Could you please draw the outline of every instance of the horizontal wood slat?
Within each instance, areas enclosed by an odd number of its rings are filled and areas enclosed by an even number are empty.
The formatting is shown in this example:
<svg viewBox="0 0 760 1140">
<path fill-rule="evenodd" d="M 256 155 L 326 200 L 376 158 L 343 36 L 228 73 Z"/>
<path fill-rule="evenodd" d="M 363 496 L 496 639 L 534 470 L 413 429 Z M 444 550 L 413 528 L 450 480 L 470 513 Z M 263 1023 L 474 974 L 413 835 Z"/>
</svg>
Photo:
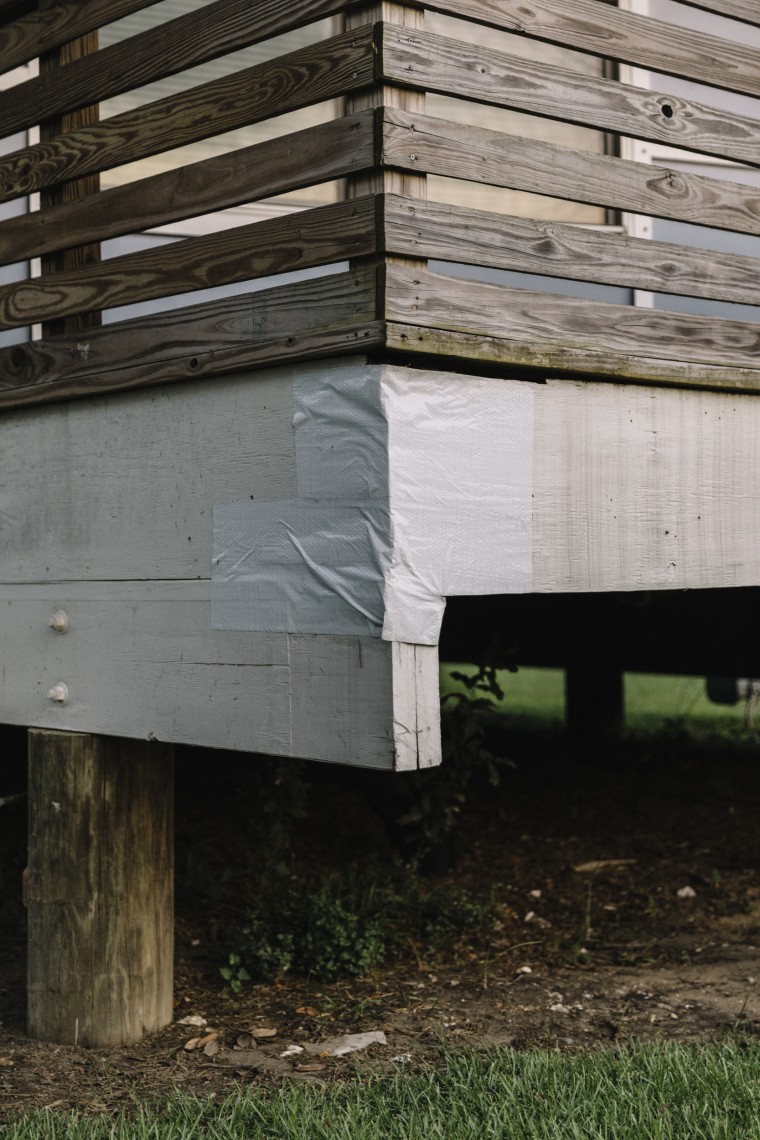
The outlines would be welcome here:
<svg viewBox="0 0 760 1140">
<path fill-rule="evenodd" d="M 681 0 L 681 2 L 689 6 L 698 8 L 719 15 L 745 22 L 753 25 L 760 26 L 760 11 L 755 0 Z"/>
<path fill-rule="evenodd" d="M 527 220 L 432 202 L 424 202 L 388 195 L 385 204 L 385 251 L 397 255 L 450 261 L 610 285 L 754 305 L 760 303 L 760 259 L 647 240 L 559 223 Z"/>
<path fill-rule="evenodd" d="M 285 0 L 253 10 L 249 0 L 219 0 L 201 9 L 188 13 L 68 65 L 64 73 L 32 79 L 0 94 L 0 136 L 8 135 L 32 123 L 108 98 L 264 40 L 308 22 L 315 8 L 320 14 L 331 14 L 341 7 L 341 0 L 324 0 L 298 5 Z"/>
<path fill-rule="evenodd" d="M 760 370 L 727 366 L 702 365 L 659 358 L 653 355 L 644 357 L 606 350 L 601 346 L 579 349 L 557 345 L 527 345 L 499 337 L 450 329 L 388 321 L 386 325 L 386 350 L 401 354 L 405 361 L 415 354 L 427 361 L 433 358 L 465 361 L 468 367 L 485 364 L 524 379 L 570 376 L 576 379 L 724 390 L 760 394 Z"/>
<path fill-rule="evenodd" d="M 73 38 L 151 5 L 157 0 L 57 0 L 42 14 L 33 12 L 0 29 L 0 57 L 3 71 L 17 66 Z M 261 39 L 280 33 L 266 29 L 294 28 L 339 12 L 345 5 L 345 0 L 258 0 L 254 13 L 250 0 L 237 0 L 227 4 L 229 18 L 236 21 L 235 9 L 243 13 L 247 8 L 249 23 L 253 17 L 263 30 Z M 203 21 L 209 19 L 204 9 L 171 22 L 176 26 L 188 20 L 195 21 L 200 36 Z M 136 69 L 145 67 L 136 47 L 132 64 Z M 129 42 L 137 45 L 137 36 Z"/>
<path fill-rule="evenodd" d="M 760 52 L 737 42 L 732 42 L 617 8 L 600 0 L 534 0 L 528 5 L 522 0 L 425 0 L 425 6 L 434 10 L 596 55 L 740 93 L 760 96 Z M 410 0 L 411 6 L 422 7 L 421 0 Z"/>
<path fill-rule="evenodd" d="M 555 66 L 421 32 L 410 35 L 406 30 L 385 25 L 383 32 L 382 68 L 385 80 L 422 90 L 451 95 L 685 149 L 760 166 L 760 121 L 655 91 L 577 73 Z"/>
<path fill-rule="evenodd" d="M 157 0 L 42 0 L 38 9 L 36 3 L 29 3 L 29 11 L 13 20 L 10 9 L 18 5 L 17 0 L 10 0 L 6 5 L 0 0 L 0 22 L 6 21 L 0 28 L 0 70 L 5 71 L 26 63 L 36 57 L 100 27 L 153 4 Z"/>
<path fill-rule="evenodd" d="M 374 79 L 373 27 L 369 26 L 337 37 L 119 115 L 94 126 L 19 151 L 0 159 L 0 201 L 7 201 L 60 181 L 107 169 L 266 119 L 370 85 Z"/>
<path fill-rule="evenodd" d="M 376 320 L 376 271 L 365 269 L 321 277 L 173 311 L 168 321 L 165 313 L 117 323 L 88 333 L 87 337 L 38 342 L 0 350 L 0 407 L 21 406 L 139 387 L 162 383 L 214 376 L 284 360 L 336 353 L 367 351 L 382 344 L 382 324 Z"/>
<path fill-rule="evenodd" d="M 102 262 L 79 271 L 61 272 L 0 288 L 0 329 L 22 326 L 71 314 L 104 309 L 215 286 L 333 263 L 369 254 L 376 249 L 375 199 L 371 196 L 235 228 L 219 234 L 190 239 Z"/>
<path fill-rule="evenodd" d="M 447 329 L 516 342 L 522 349 L 521 363 L 529 365 L 545 347 L 640 358 L 650 357 L 693 365 L 755 369 L 760 377 L 760 324 L 594 302 L 587 299 L 539 293 L 460 279 L 390 264 L 386 266 L 385 313 L 387 320 L 411 325 Z"/>
<path fill-rule="evenodd" d="M 579 151 L 553 144 L 386 108 L 384 114 L 383 162 L 390 166 L 484 183 L 704 226 L 760 235 L 760 188 Z"/>
<path fill-rule="evenodd" d="M 44 217 L 35 212 L 0 222 L 0 264 L 17 262 L 92 240 L 103 240 L 276 195 L 367 169 L 374 164 L 374 117 L 371 111 L 347 118 L 339 119 L 102 192 L 79 201 L 45 210 Z"/>
</svg>

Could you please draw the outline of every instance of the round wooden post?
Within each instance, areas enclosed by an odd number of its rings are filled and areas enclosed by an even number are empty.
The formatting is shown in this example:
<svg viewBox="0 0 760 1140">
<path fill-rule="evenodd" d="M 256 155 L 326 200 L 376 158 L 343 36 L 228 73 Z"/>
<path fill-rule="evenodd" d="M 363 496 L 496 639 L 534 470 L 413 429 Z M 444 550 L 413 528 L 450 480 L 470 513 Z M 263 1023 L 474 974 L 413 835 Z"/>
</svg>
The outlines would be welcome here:
<svg viewBox="0 0 760 1140">
<path fill-rule="evenodd" d="M 173 985 L 173 747 L 162 744 L 33 729 L 29 734 L 29 885 L 28 1034 L 34 1038 L 68 1044 L 108 1046 L 132 1043 L 171 1022 Z"/>
</svg>

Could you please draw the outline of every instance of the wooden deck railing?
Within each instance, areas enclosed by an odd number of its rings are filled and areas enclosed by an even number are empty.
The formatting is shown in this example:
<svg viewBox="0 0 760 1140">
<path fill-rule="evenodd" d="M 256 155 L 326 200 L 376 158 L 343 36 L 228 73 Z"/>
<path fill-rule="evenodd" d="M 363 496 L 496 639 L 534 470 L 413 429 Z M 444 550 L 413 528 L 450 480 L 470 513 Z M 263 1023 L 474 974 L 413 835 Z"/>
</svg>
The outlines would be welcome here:
<svg viewBox="0 0 760 1140">
<path fill-rule="evenodd" d="M 32 210 L 0 221 L 0 265 L 33 267 L 23 278 L 0 286 L 0 329 L 30 328 L 30 340 L 0 349 L 0 405 L 15 405 L 242 369 L 284 359 L 369 350 L 486 362 L 519 375 L 564 374 L 760 390 L 760 325 L 753 319 L 698 315 L 625 305 L 481 280 L 462 280 L 446 263 L 742 305 L 758 306 L 760 260 L 753 255 L 633 237 L 618 227 L 597 228 L 425 199 L 426 179 L 438 176 L 746 235 L 760 236 L 760 189 L 737 180 L 657 166 L 564 144 L 479 126 L 477 106 L 495 107 L 699 154 L 754 170 L 760 167 L 760 122 L 741 103 L 694 101 L 668 91 L 668 75 L 760 100 L 760 50 L 591 0 L 454 0 L 358 3 L 339 0 L 215 0 L 194 11 L 0 91 L 0 137 L 14 136 L 155 81 L 328 17 L 342 14 L 346 31 L 38 142 L 33 135 L 0 157 L 0 204 L 31 200 Z M 0 67 L 6 72 L 147 5 L 145 0 L 0 0 Z M 342 179 L 342 199 L 78 266 L 35 259 L 298 191 Z M 653 89 L 587 74 L 495 47 L 470 44 L 424 28 L 425 10 L 660 73 Z M 227 132 L 267 122 L 272 138 L 67 201 L 50 202 L 52 189 Z M 151 301 L 150 315 L 89 328 L 74 337 L 34 337 L 42 324 Z M 277 129 L 277 116 L 341 98 L 346 113 L 300 130 Z M 755 0 L 688 0 L 693 7 L 760 27 Z M 470 123 L 428 113 L 426 95 L 452 96 L 473 106 Z M 192 305 L 194 291 L 238 284 L 241 294 Z M 313 275 L 251 292 L 250 282 L 302 270 Z M 188 307 L 166 310 L 163 299 L 185 295 Z"/>
</svg>

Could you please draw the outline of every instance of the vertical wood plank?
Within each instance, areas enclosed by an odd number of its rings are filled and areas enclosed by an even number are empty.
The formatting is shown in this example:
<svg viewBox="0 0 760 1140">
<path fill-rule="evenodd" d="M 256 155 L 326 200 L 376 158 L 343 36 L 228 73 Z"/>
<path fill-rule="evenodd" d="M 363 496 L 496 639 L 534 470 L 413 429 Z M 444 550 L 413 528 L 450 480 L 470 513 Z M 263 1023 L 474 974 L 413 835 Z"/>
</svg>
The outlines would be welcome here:
<svg viewBox="0 0 760 1140">
<path fill-rule="evenodd" d="M 44 75 L 98 50 L 98 31 L 94 30 L 40 56 L 40 73 Z M 85 267 L 101 260 L 100 242 L 92 242 L 80 246 L 42 256 L 42 275 Z M 99 174 L 95 173 L 41 191 L 41 209 L 66 204 L 99 191 Z M 97 103 L 41 123 L 40 136 L 43 142 L 77 129 L 99 122 L 99 105 Z M 43 336 L 50 337 L 78 333 L 101 325 L 101 315 L 99 310 L 51 320 L 43 323 Z"/>
<path fill-rule="evenodd" d="M 356 197 L 371 193 L 391 192 L 422 199 L 426 198 L 426 176 L 410 173 L 383 169 L 357 176 L 349 181 L 349 197 Z M 346 15 L 346 27 L 350 29 L 381 21 L 416 30 L 424 30 L 424 11 L 410 8 L 393 0 L 371 0 L 357 10 Z M 370 90 L 347 98 L 347 113 L 352 114 L 364 109 L 387 106 L 415 112 L 425 113 L 425 92 L 406 91 L 398 87 L 380 84 Z"/>
<path fill-rule="evenodd" d="M 44 730 L 29 731 L 29 884 L 28 1035 L 60 1043 L 107 1047 L 134 1042 L 172 1021 L 173 945 L 173 747 L 169 745 Z"/>
</svg>

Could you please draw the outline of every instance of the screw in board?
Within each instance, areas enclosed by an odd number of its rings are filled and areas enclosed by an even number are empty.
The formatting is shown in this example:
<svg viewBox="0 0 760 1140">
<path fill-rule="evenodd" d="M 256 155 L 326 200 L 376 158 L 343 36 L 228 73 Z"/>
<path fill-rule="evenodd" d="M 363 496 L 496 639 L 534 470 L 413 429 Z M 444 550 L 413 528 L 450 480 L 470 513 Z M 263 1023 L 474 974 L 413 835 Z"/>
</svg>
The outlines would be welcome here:
<svg viewBox="0 0 760 1140">
<path fill-rule="evenodd" d="M 57 633 L 62 634 L 67 632 L 69 628 L 69 618 L 67 613 L 63 610 L 57 610 L 51 617 L 49 621 L 49 626 Z"/>
</svg>

